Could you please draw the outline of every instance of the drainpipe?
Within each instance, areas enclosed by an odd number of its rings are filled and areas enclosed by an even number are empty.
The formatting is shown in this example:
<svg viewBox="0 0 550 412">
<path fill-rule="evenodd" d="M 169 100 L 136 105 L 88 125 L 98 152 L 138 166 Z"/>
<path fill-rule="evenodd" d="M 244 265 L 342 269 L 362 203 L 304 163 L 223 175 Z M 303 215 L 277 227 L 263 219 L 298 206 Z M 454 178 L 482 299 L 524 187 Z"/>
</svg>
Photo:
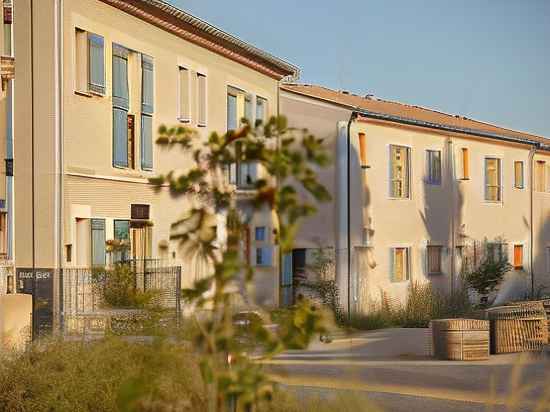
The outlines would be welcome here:
<svg viewBox="0 0 550 412">
<path fill-rule="evenodd" d="M 348 319 L 351 319 L 351 259 L 352 255 L 351 250 L 351 203 L 351 168 L 350 164 L 351 160 L 351 138 L 350 131 L 352 122 L 357 118 L 358 114 L 354 109 L 351 114 L 347 124 L 347 253 L 347 303 Z"/>
<path fill-rule="evenodd" d="M 533 176 L 534 170 L 534 156 L 536 152 L 537 147 L 533 145 L 530 150 L 529 155 L 529 178 L 530 212 L 530 222 L 529 226 L 530 230 L 530 245 L 529 249 L 530 259 L 530 265 L 531 287 L 531 296 L 534 297 L 535 282 L 534 277 L 534 266 L 533 268 L 534 260 L 534 229 L 533 225 L 534 219 L 534 180 Z"/>
<path fill-rule="evenodd" d="M 452 295 L 455 289 L 456 255 L 456 230 L 455 215 L 456 207 L 455 203 L 456 197 L 455 189 L 456 179 L 453 140 L 449 137 L 447 141 L 448 147 L 448 155 L 447 160 L 449 164 L 449 170 L 451 185 L 451 240 L 451 258 L 450 289 Z"/>
</svg>

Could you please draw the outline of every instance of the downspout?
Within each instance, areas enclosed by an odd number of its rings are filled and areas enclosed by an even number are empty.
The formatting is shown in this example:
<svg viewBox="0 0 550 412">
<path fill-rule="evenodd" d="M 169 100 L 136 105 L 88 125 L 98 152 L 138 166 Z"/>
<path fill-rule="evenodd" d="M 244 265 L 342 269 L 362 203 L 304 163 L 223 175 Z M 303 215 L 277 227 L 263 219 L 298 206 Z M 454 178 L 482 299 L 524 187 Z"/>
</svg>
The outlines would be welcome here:
<svg viewBox="0 0 550 412">
<path fill-rule="evenodd" d="M 449 163 L 449 168 L 451 184 L 451 229 L 451 261 L 450 286 L 451 296 L 454 292 L 455 288 L 456 264 L 455 260 L 456 258 L 456 228 L 455 215 L 456 207 L 455 203 L 456 199 L 455 187 L 456 183 L 453 140 L 449 137 L 447 141 L 448 145 L 448 156 L 447 160 Z"/>
<path fill-rule="evenodd" d="M 351 250 L 351 203 L 351 168 L 350 164 L 351 160 L 351 137 L 350 132 L 352 123 L 357 117 L 358 113 L 354 110 L 351 114 L 347 124 L 347 250 L 348 254 L 347 259 L 347 303 L 348 319 L 351 319 L 351 259 L 352 255 Z"/>
<path fill-rule="evenodd" d="M 57 230 L 57 263 L 54 268 L 57 272 L 58 288 L 58 303 L 56 312 L 58 315 L 58 326 L 62 328 L 63 320 L 62 316 L 63 310 L 63 281 L 62 268 L 64 259 L 63 236 L 63 167 L 64 163 L 63 158 L 63 57 L 63 0 L 57 0 L 56 3 L 56 58 L 57 63 L 56 80 L 56 118 L 56 140 L 55 144 L 56 150 L 56 169 L 57 176 L 56 201 L 57 205 L 56 210 Z M 54 274 L 54 280 L 57 278 Z"/>
<path fill-rule="evenodd" d="M 534 297 L 535 285 L 534 276 L 534 229 L 533 225 L 534 219 L 534 179 L 533 175 L 534 171 L 534 156 L 536 152 L 537 146 L 533 145 L 530 150 L 529 155 L 529 178 L 530 212 L 530 221 L 529 225 L 530 231 L 530 243 L 529 250 L 531 285 L 531 297 Z"/>
<path fill-rule="evenodd" d="M 35 340 L 37 336 L 35 336 L 35 326 L 36 322 L 35 318 L 36 300 L 36 275 L 35 271 L 36 265 L 35 224 L 35 149 L 34 145 L 35 131 L 35 106 L 34 83 L 34 6 L 34 0 L 30 0 L 30 55 L 31 99 L 31 183 L 31 210 L 32 214 L 31 221 L 32 227 L 31 231 L 32 247 L 31 249 L 32 253 L 32 314 L 31 335 L 31 339 Z"/>
</svg>

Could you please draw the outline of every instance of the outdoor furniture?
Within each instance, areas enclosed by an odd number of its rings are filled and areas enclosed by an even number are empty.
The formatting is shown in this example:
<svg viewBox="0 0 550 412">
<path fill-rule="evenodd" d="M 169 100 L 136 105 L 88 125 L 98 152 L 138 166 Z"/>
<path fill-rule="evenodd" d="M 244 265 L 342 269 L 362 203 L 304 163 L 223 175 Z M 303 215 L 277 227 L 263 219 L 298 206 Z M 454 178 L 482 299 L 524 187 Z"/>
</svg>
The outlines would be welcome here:
<svg viewBox="0 0 550 412">
<path fill-rule="evenodd" d="M 434 356 L 439 359 L 448 360 L 463 360 L 467 361 L 480 360 L 485 360 L 489 358 L 489 322 L 485 320 L 471 319 L 441 319 L 431 321 L 433 350 Z"/>
<path fill-rule="evenodd" d="M 491 353 L 497 354 L 530 351 L 540 351 L 548 341 L 548 328 L 546 314 L 543 306 L 541 302 L 525 302 L 507 306 L 497 307 L 488 309 L 488 317 L 490 322 L 491 342 Z"/>
</svg>

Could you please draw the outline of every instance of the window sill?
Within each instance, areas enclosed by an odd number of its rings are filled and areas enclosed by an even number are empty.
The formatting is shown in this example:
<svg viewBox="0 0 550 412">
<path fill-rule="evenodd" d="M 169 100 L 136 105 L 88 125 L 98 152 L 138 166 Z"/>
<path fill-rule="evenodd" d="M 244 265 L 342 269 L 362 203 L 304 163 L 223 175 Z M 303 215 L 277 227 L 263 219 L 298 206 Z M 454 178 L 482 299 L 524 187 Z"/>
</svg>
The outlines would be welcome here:
<svg viewBox="0 0 550 412">
<path fill-rule="evenodd" d="M 197 127 L 199 127 L 203 128 L 207 127 L 207 124 L 205 123 L 197 123 Z"/>
<path fill-rule="evenodd" d="M 93 97 L 93 94 L 87 91 L 76 90 L 75 89 L 74 94 L 81 96 L 90 98 Z"/>
<path fill-rule="evenodd" d="M 191 119 L 189 118 L 179 118 L 178 116 L 177 120 L 181 123 L 189 124 L 191 123 Z"/>
</svg>

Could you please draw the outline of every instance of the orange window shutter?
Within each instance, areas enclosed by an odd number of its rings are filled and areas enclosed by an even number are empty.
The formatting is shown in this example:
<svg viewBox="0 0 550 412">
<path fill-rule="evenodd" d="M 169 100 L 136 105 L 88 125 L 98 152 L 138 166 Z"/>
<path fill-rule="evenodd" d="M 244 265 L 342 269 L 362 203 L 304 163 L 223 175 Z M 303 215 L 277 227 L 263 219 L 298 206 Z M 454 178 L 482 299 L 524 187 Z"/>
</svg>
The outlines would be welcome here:
<svg viewBox="0 0 550 412">
<path fill-rule="evenodd" d="M 463 172 L 463 178 L 465 179 L 469 179 L 470 175 L 469 170 L 469 152 L 468 148 L 462 148 L 462 152 Z"/>
<path fill-rule="evenodd" d="M 366 137 L 365 133 L 358 133 L 359 145 L 359 152 L 361 165 L 362 167 L 367 165 L 367 156 L 366 149 L 367 151 L 366 144 Z"/>
<path fill-rule="evenodd" d="M 523 267 L 523 245 L 514 245 L 514 267 L 518 269 Z"/>
</svg>

